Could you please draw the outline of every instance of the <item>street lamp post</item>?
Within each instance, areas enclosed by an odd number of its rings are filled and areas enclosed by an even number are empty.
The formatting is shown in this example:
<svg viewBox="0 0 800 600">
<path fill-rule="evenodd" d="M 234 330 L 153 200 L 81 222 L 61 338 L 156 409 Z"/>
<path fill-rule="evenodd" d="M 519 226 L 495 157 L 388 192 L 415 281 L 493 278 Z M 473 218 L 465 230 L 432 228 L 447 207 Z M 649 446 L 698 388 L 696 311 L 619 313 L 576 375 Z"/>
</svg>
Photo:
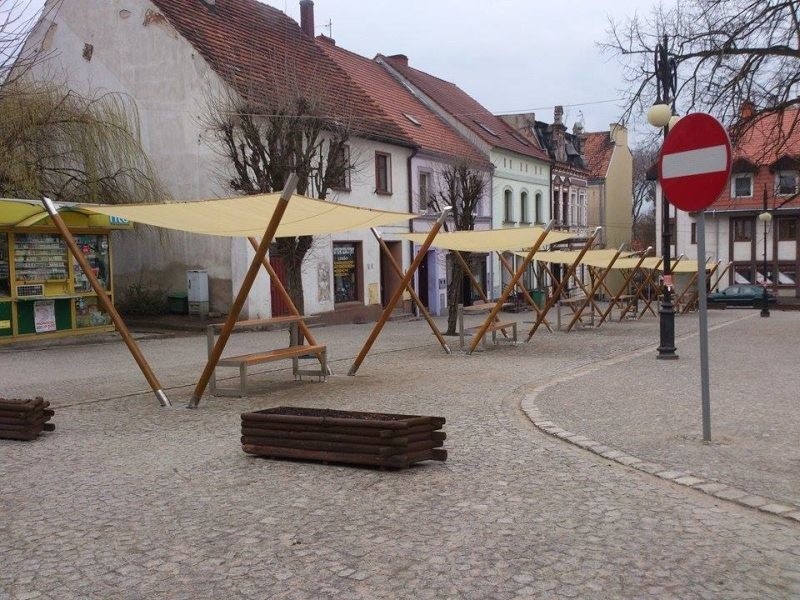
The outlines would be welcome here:
<svg viewBox="0 0 800 600">
<path fill-rule="evenodd" d="M 669 225 L 669 204 L 666 196 L 662 193 L 662 221 L 661 225 L 662 239 L 663 273 L 662 300 L 659 307 L 660 331 L 660 341 L 657 358 L 662 359 L 677 359 L 675 343 L 675 311 L 672 299 L 671 246 L 671 233 Z M 671 126 L 675 123 L 674 106 L 677 83 L 676 62 L 668 56 L 668 37 L 664 35 L 662 43 L 658 44 L 654 53 L 654 71 L 657 87 L 657 100 L 648 112 L 647 116 L 649 124 L 663 129 L 665 139 Z"/>
<path fill-rule="evenodd" d="M 772 219 L 772 214 L 768 212 L 767 201 L 767 190 L 765 184 L 763 198 L 763 212 L 758 215 L 758 219 L 763 223 L 763 268 L 762 283 L 763 287 L 762 304 L 760 315 L 762 317 L 770 317 L 768 301 L 767 276 L 768 263 L 767 256 L 767 240 L 768 226 Z"/>
</svg>

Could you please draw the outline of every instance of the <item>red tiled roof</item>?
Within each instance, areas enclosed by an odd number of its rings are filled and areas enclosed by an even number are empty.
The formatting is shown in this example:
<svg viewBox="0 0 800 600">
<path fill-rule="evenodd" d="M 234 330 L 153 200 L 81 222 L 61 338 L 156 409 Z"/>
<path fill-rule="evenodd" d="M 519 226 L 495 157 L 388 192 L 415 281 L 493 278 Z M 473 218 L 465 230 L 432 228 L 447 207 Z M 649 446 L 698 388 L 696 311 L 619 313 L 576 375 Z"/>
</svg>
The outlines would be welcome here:
<svg viewBox="0 0 800 600">
<path fill-rule="evenodd" d="M 751 197 L 732 197 L 729 185 L 708 210 L 735 211 L 762 211 L 764 206 L 764 196 L 766 191 L 767 207 L 771 209 L 800 209 L 800 198 L 776 194 L 774 164 L 787 159 L 796 165 L 800 158 L 800 109 L 786 110 L 783 115 L 774 114 L 763 117 L 745 132 L 732 151 L 734 163 L 739 172 L 751 172 L 753 176 Z"/>
<path fill-rule="evenodd" d="M 403 132 L 405 136 L 423 149 L 433 154 L 458 159 L 464 159 L 485 167 L 490 165 L 487 157 L 449 126 L 429 109 L 383 67 L 374 61 L 334 45 L 326 37 L 318 38 L 318 45 L 386 113 Z"/>
<path fill-rule="evenodd" d="M 258 102 L 295 85 L 305 89 L 307 95 L 321 103 L 321 112 L 332 119 L 352 123 L 355 134 L 384 140 L 408 146 L 414 145 L 396 125 L 345 73 L 318 48 L 314 40 L 303 34 L 298 24 L 282 12 L 255 0 L 223 0 L 210 7 L 201 0 L 152 0 L 174 28 L 192 44 L 220 77 L 245 97 Z"/>
<path fill-rule="evenodd" d="M 583 149 L 587 167 L 590 172 L 592 177 L 599 178 L 605 178 L 608 172 L 608 168 L 610 163 L 615 145 L 611 139 L 610 132 L 594 132 L 587 133 Z"/>
<path fill-rule="evenodd" d="M 492 113 L 454 84 L 408 66 L 404 60 L 393 57 L 384 57 L 399 73 L 485 142 L 491 146 L 544 160 L 549 160 L 548 156 L 539 146 L 528 140 L 523 141 L 519 134 L 512 135 L 513 129 L 501 119 Z"/>
</svg>

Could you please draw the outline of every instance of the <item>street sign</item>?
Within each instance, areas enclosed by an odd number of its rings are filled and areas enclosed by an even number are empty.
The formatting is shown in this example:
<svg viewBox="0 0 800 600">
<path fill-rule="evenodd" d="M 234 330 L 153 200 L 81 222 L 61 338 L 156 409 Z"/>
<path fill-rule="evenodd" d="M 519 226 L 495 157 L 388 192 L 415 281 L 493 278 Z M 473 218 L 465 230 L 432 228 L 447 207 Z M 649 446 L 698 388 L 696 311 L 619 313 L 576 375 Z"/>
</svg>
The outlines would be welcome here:
<svg viewBox="0 0 800 600">
<path fill-rule="evenodd" d="M 731 145 L 725 128 L 712 116 L 702 113 L 697 113 L 684 116 L 670 130 L 663 144 L 658 163 L 659 179 L 664 195 L 671 204 L 684 211 L 697 211 L 705 209 L 713 203 L 728 184 L 731 166 Z"/>
</svg>

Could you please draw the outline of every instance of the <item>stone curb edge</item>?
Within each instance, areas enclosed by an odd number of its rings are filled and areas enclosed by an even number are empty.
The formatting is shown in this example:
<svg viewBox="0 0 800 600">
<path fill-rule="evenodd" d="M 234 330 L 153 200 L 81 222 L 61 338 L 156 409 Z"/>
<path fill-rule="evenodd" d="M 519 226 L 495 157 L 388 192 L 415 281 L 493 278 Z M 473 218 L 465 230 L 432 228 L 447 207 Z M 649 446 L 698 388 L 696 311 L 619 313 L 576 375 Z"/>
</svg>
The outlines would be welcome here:
<svg viewBox="0 0 800 600">
<path fill-rule="evenodd" d="M 702 492 L 722 500 L 730 501 L 739 505 L 786 518 L 800 523 L 800 507 L 779 502 L 721 483 L 695 476 L 688 472 L 673 470 L 658 463 L 648 462 L 573 432 L 567 431 L 543 417 L 532 401 L 536 397 L 530 395 L 522 403 L 522 408 L 537 429 L 548 435 L 556 437 L 611 461 Z"/>
<path fill-rule="evenodd" d="M 719 482 L 695 476 L 688 472 L 671 469 L 664 465 L 646 461 L 576 433 L 565 430 L 543 416 L 534 403 L 539 394 L 549 388 L 564 382 L 579 378 L 605 367 L 627 361 L 654 350 L 656 347 L 648 347 L 605 361 L 591 365 L 574 373 L 550 381 L 537 387 L 525 396 L 519 406 L 539 431 L 617 463 L 701 492 L 719 499 L 732 502 L 746 508 L 751 508 L 800 523 L 800 506 L 783 503 Z M 724 323 L 714 328 L 728 325 Z M 690 334 L 686 338 L 697 334 Z"/>
</svg>

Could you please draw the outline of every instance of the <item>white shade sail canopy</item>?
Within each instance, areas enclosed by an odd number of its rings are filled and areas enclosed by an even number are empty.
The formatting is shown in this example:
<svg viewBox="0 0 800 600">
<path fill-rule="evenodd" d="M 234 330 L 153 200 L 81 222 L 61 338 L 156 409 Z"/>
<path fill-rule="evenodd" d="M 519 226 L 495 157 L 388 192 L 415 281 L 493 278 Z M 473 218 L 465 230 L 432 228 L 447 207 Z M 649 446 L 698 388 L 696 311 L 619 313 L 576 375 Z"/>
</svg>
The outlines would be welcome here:
<svg viewBox="0 0 800 600">
<path fill-rule="evenodd" d="M 281 193 L 274 193 L 223 199 L 157 204 L 119 205 L 77 205 L 82 210 L 102 214 L 138 223 L 195 233 L 231 237 L 261 237 L 278 203 Z M 291 237 L 305 235 L 318 235 L 388 225 L 415 218 L 417 215 L 364 208 L 305 197 L 301 195 L 292 195 L 275 237 Z"/>
<path fill-rule="evenodd" d="M 535 244 L 544 231 L 542 227 L 526 227 L 522 228 L 516 228 L 470 231 L 440 232 L 433 241 L 432 246 L 439 248 L 457 251 L 474 252 L 516 251 L 531 247 Z M 543 243 L 548 245 L 564 241 L 571 238 L 574 234 L 550 231 L 547 235 Z M 399 236 L 421 245 L 427 237 L 427 233 L 411 233 Z"/>
</svg>

